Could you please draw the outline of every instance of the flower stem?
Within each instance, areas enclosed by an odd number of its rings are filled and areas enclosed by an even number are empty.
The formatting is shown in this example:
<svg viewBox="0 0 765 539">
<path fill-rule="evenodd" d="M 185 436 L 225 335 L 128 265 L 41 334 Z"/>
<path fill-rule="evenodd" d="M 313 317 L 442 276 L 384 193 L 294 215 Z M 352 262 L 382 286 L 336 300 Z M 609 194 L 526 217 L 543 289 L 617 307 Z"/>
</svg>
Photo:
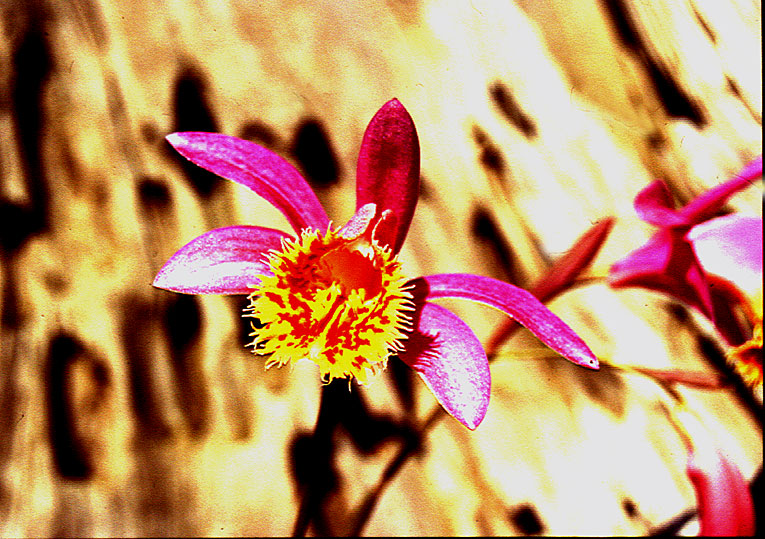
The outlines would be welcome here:
<svg viewBox="0 0 765 539">
<path fill-rule="evenodd" d="M 373 512 L 385 488 L 395 477 L 409 458 L 422 448 L 418 440 L 439 420 L 447 416 L 442 406 L 436 405 L 431 412 L 428 417 L 417 431 L 419 435 L 406 438 L 404 442 L 396 455 L 390 462 L 381 475 L 377 484 L 365 497 L 354 513 L 356 515 L 349 536 L 358 538 L 363 532 L 364 528 Z"/>
<path fill-rule="evenodd" d="M 343 391 L 349 393 L 346 380 L 342 380 L 322 386 L 321 397 L 317 419 L 313 433 L 308 440 L 310 447 L 300 458 L 310 459 L 310 462 L 303 462 L 300 466 L 311 471 L 303 483 L 298 485 L 301 496 L 300 505 L 295 519 L 292 537 L 304 537 L 311 522 L 322 527 L 321 508 L 323 500 L 335 489 L 336 479 L 332 462 L 334 454 L 334 449 L 332 441 L 334 431 L 339 421 L 337 412 L 338 405 L 342 398 L 338 393 Z"/>
</svg>

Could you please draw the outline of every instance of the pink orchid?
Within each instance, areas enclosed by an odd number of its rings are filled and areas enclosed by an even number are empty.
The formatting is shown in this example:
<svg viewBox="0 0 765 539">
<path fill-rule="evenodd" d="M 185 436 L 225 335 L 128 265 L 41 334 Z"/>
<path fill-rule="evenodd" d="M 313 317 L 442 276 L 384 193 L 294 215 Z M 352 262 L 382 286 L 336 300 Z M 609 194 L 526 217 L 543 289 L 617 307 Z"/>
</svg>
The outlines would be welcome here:
<svg viewBox="0 0 765 539">
<path fill-rule="evenodd" d="M 657 180 L 642 190 L 635 199 L 635 209 L 642 219 L 660 228 L 647 243 L 611 266 L 609 282 L 612 287 L 638 286 L 665 293 L 695 308 L 712 321 L 720 334 L 733 349 L 728 356 L 750 385 L 762 384 L 762 283 L 763 249 L 762 218 L 735 214 L 715 217 L 729 197 L 748 186 L 762 174 L 762 156 L 747 165 L 736 177 L 704 193 L 679 210 L 674 209 L 670 193 L 665 184 Z M 751 329 L 743 327 L 735 312 L 737 306 L 745 311 Z"/>
<path fill-rule="evenodd" d="M 234 226 L 212 230 L 183 246 L 160 270 L 153 285 L 176 292 L 196 294 L 249 294 L 248 315 L 259 320 L 258 327 L 253 326 L 254 352 L 270 355 L 267 366 L 308 359 L 318 364 L 323 381 L 351 377 L 364 384 L 370 375 L 384 368 L 389 357 L 395 354 L 418 373 L 446 411 L 471 430 L 477 427 L 486 413 L 490 390 L 490 374 L 486 355 L 476 336 L 458 316 L 431 301 L 440 298 L 462 298 L 487 304 L 518 320 L 551 348 L 579 366 L 598 369 L 598 361 L 584 342 L 563 322 L 526 291 L 492 278 L 463 274 L 441 274 L 406 280 L 397 257 L 409 228 L 419 194 L 419 145 L 414 123 L 403 105 L 395 98 L 384 105 L 373 118 L 364 133 L 357 165 L 356 213 L 344 226 L 334 228 L 312 189 L 292 165 L 274 153 L 251 142 L 220 134 L 187 132 L 170 134 L 166 139 L 188 160 L 222 177 L 250 188 L 280 210 L 292 225 L 295 235 L 269 228 L 254 226 Z"/>
</svg>

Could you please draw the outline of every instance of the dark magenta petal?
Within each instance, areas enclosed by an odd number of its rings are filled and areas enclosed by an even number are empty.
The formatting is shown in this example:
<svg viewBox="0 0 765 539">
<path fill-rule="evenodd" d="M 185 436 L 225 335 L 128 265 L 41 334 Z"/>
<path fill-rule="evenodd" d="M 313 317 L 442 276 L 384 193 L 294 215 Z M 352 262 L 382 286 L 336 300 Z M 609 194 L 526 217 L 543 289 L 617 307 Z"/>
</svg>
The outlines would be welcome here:
<svg viewBox="0 0 765 539">
<path fill-rule="evenodd" d="M 641 287 L 667 294 L 695 308 L 714 321 L 712 302 L 706 277 L 690 244 L 684 240 L 682 232 L 666 228 L 655 233 L 648 242 L 611 266 L 608 281 L 612 287 Z"/>
<path fill-rule="evenodd" d="M 693 484 L 697 499 L 700 527 L 700 536 L 750 536 L 754 534 L 755 528 L 754 508 L 748 485 L 738 469 L 717 450 L 710 448 L 704 458 L 700 458 L 698 454 L 690 454 L 687 465 L 687 473 Z"/>
<path fill-rule="evenodd" d="M 369 203 L 376 203 L 379 213 L 390 210 L 392 215 L 381 221 L 375 235 L 381 245 L 389 245 L 395 253 L 399 251 L 407 234 L 416 205 L 419 192 L 419 144 L 416 129 L 411 117 L 402 104 L 395 98 L 385 104 L 375 115 L 370 122 L 363 137 L 357 165 L 357 209 Z"/>
<path fill-rule="evenodd" d="M 544 343 L 567 359 L 578 365 L 594 369 L 598 369 L 598 360 L 586 344 L 572 329 L 527 291 L 493 278 L 467 274 L 438 274 L 419 278 L 411 281 L 414 286 L 413 293 L 416 299 L 461 298 L 483 303 L 500 310 L 512 317 L 528 329 Z"/>
<path fill-rule="evenodd" d="M 722 207 L 730 196 L 752 184 L 755 179 L 762 176 L 762 156 L 759 156 L 745 167 L 736 177 L 705 192 L 680 210 L 681 214 L 692 223 L 699 223 L 714 216 Z"/>
<path fill-rule="evenodd" d="M 704 222 L 692 228 L 685 237 L 689 240 L 701 265 L 706 272 L 723 278 L 731 282 L 740 290 L 751 297 L 762 289 L 763 265 L 763 219 L 758 217 L 731 214 Z"/>
<path fill-rule="evenodd" d="M 639 192 L 634 201 L 634 207 L 639 217 L 643 220 L 656 226 L 662 227 L 681 226 L 690 224 L 687 218 L 675 210 L 671 194 L 664 183 L 660 180 L 656 180 Z"/>
<path fill-rule="evenodd" d="M 283 213 L 297 234 L 304 228 L 326 229 L 329 221 L 325 211 L 310 187 L 297 170 L 285 160 L 271 151 L 252 142 L 221 134 L 194 132 L 180 132 L 166 136 L 169 143 L 183 156 L 197 165 L 226 179 L 236 182 L 249 188 L 272 204 Z"/>
<path fill-rule="evenodd" d="M 273 249 L 280 250 L 282 240 L 292 237 L 280 230 L 250 226 L 233 226 L 212 230 L 192 240 L 173 255 L 158 273 L 153 283 L 155 287 L 188 294 L 248 294 L 252 292 L 252 285 L 260 282 L 258 276 L 271 274 L 264 255 Z"/>
<path fill-rule="evenodd" d="M 588 268 L 599 252 L 609 235 L 616 219 L 609 216 L 598 222 L 582 235 L 569 250 L 556 261 L 545 274 L 533 287 L 530 292 L 542 302 L 546 302 L 552 299 L 562 292 L 573 286 L 579 276 Z"/>
<path fill-rule="evenodd" d="M 613 227 L 615 217 L 607 217 L 597 223 L 581 236 L 572 247 L 551 266 L 529 291 L 533 295 L 542 302 L 546 303 L 561 293 L 572 287 L 582 272 L 588 268 L 597 255 Z M 513 318 L 507 318 L 498 327 L 488 340 L 486 346 L 486 351 L 490 356 L 520 326 Z"/>
<path fill-rule="evenodd" d="M 489 402 L 491 382 L 488 360 L 480 343 L 471 330 L 460 318 L 441 306 L 426 302 L 423 305 L 414 331 L 405 342 L 406 350 L 398 355 L 404 362 L 417 372 L 446 411 L 472 431 L 483 421 Z"/>
</svg>

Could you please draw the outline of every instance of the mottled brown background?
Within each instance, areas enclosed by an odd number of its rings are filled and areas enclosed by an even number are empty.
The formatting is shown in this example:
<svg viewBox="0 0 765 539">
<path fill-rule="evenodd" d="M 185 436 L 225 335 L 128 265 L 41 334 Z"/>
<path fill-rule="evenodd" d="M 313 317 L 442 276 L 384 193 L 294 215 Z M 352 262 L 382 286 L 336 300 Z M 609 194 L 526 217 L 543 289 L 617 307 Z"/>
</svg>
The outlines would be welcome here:
<svg viewBox="0 0 765 539">
<path fill-rule="evenodd" d="M 492 399 L 485 422 L 472 434 L 449 417 L 420 429 L 436 402 L 419 380 L 395 364 L 371 386 L 342 396 L 330 455 L 315 455 L 310 442 L 321 390 L 314 365 L 269 370 L 243 346 L 242 298 L 179 296 L 151 288 L 152 276 L 179 246 L 212 227 L 241 223 L 286 227 L 281 215 L 248 191 L 184 165 L 162 139 L 176 129 L 217 131 L 255 140 L 287 157 L 306 174 L 336 223 L 352 214 L 355 161 L 364 127 L 383 102 L 398 96 L 415 119 L 422 147 L 423 192 L 402 258 L 410 275 L 452 271 L 474 272 L 528 286 L 594 222 L 613 214 L 618 221 L 593 270 L 597 273 L 646 239 L 652 230 L 633 215 L 632 196 L 653 178 L 664 178 L 681 202 L 726 179 L 762 150 L 761 4 L 750 0 L 357 1 L 131 0 L 5 0 L 0 12 L 0 536 L 158 535 L 290 535 L 304 483 L 314 476 L 331 488 L 308 532 L 340 535 L 353 530 L 375 535 L 646 534 L 696 506 L 684 469 L 685 450 L 665 414 L 674 401 L 650 379 L 609 369 L 588 372 L 542 351 L 529 334 L 519 333 L 492 364 Z M 716 372 L 721 344 L 704 320 L 657 294 L 639 291 L 614 292 L 595 282 L 550 304 L 604 358 L 631 365 Z M 760 398 L 734 388 L 722 392 L 679 388 L 724 451 L 750 480 L 762 467 Z M 484 341 L 501 316 L 483 306 L 451 302 Z M 756 186 L 730 200 L 729 209 L 761 215 L 761 190 Z M 418 449 L 389 480 L 381 482 L 383 471 L 407 443 Z"/>
</svg>

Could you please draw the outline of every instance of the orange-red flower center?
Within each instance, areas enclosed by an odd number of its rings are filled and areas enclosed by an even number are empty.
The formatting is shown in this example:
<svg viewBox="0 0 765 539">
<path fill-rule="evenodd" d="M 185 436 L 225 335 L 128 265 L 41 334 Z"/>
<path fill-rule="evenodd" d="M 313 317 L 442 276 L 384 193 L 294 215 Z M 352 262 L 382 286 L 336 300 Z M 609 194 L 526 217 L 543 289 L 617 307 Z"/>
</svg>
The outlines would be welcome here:
<svg viewBox="0 0 765 539">
<path fill-rule="evenodd" d="M 325 235 L 316 230 L 305 230 L 298 239 L 284 242 L 282 250 L 268 254 L 272 275 L 262 277 L 250 296 L 248 315 L 258 319 L 262 327 L 254 328 L 252 344 L 256 353 L 271 355 L 266 367 L 306 359 L 318 364 L 322 379 L 328 382 L 335 378 L 354 377 L 365 384 L 371 375 L 385 367 L 388 356 L 402 349 L 401 340 L 405 339 L 411 323 L 408 313 L 414 307 L 399 262 L 390 249 L 363 235 L 352 238 L 345 237 L 336 230 L 329 229 Z"/>
</svg>

